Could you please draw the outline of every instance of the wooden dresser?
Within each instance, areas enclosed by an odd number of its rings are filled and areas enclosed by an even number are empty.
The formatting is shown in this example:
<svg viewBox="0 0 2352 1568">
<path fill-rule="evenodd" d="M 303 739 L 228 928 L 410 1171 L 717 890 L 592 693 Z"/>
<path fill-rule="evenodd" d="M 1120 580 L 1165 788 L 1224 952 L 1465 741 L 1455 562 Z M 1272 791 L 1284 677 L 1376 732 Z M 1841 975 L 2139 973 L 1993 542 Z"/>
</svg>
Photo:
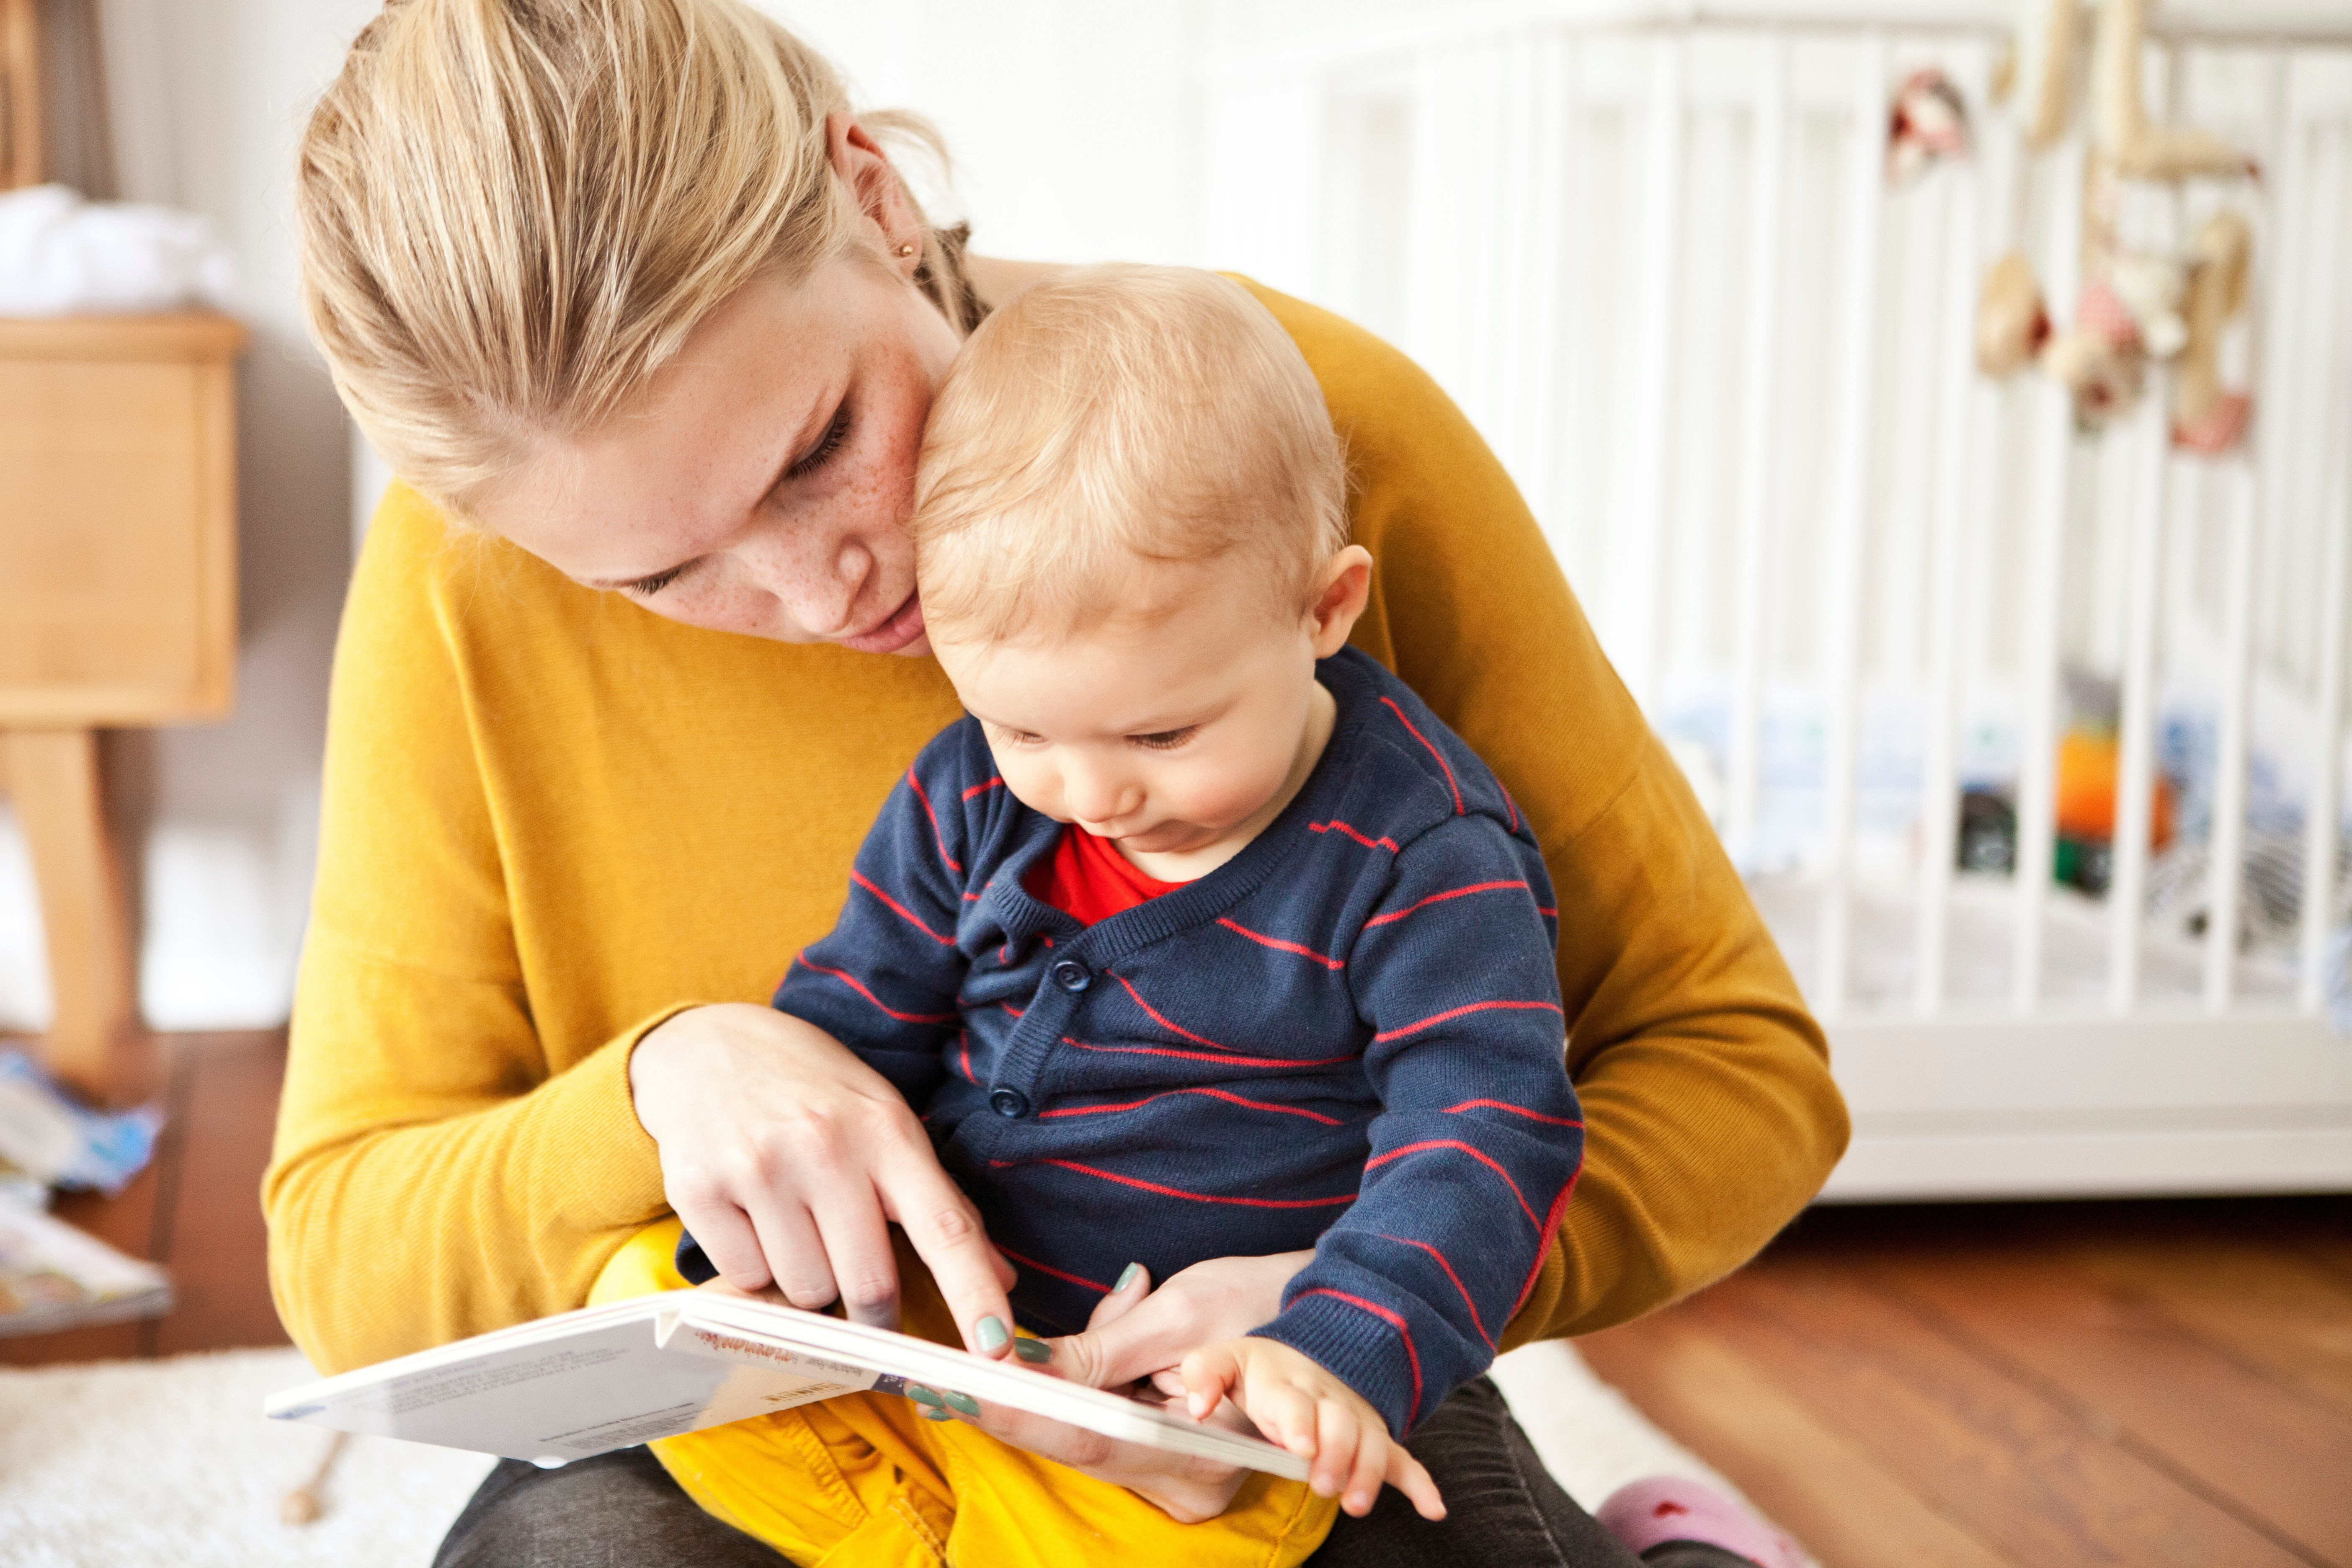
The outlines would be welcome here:
<svg viewBox="0 0 2352 1568">
<path fill-rule="evenodd" d="M 0 788 L 11 797 L 30 846 L 43 907 L 56 1012 L 44 1053 L 51 1071 L 97 1098 L 110 1093 L 117 1049 L 138 1035 L 134 952 L 123 866 L 105 813 L 97 731 L 221 718 L 233 705 L 236 626 L 234 363 L 247 334 L 226 316 L 185 315 L 0 321 Z"/>
</svg>

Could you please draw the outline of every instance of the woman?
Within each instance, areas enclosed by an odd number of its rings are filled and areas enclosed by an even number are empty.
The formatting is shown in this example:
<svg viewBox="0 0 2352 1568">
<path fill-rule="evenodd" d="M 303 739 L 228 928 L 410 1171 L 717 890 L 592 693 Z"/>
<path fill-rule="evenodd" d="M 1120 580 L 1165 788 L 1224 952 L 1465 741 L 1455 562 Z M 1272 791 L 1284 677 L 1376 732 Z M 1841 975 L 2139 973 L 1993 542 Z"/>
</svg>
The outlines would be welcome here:
<svg viewBox="0 0 2352 1568">
<path fill-rule="evenodd" d="M 278 1305 L 322 1370 L 357 1365 L 580 1304 L 625 1239 L 675 1209 L 733 1281 L 891 1322 L 902 1279 L 887 1226 L 897 1223 L 961 1322 L 1003 1312 L 1007 1275 L 905 1105 L 835 1043 L 761 1005 L 793 952 L 831 924 L 858 837 L 909 757 L 957 709 L 926 649 L 903 521 L 929 388 L 978 315 L 1041 270 L 962 257 L 961 237 L 928 227 L 876 136 L 908 122 L 852 112 L 827 62 L 732 0 L 396 0 L 362 36 L 307 131 L 297 186 L 307 310 L 347 405 L 404 479 L 377 516 L 350 595 L 333 680 L 321 859 L 267 1204 Z M 1461 416 L 1401 356 L 1328 313 L 1258 289 L 1317 371 L 1359 481 L 1352 524 L 1381 566 L 1357 642 L 1397 669 L 1489 761 L 1538 828 L 1559 895 L 1571 1063 L 1589 1121 L 1586 1172 L 1557 1247 L 1504 1342 L 1598 1329 L 1692 1289 L 1743 1261 L 1816 1191 L 1846 1137 L 1821 1037 L 1702 815 L 1602 658 L 1521 500 Z M 1472 1385 L 1415 1438 L 1455 1512 L 1434 1542 L 1388 1509 L 1341 1525 L 1318 1562 L 1463 1561 L 1527 1542 L 1525 1561 L 1623 1562 L 1540 1474 L 1489 1386 Z M 502 1468 L 454 1534 L 444 1561 L 567 1563 L 565 1531 L 638 1562 L 738 1561 L 658 1472 L 625 1454 L 535 1480 Z M 1091 1332 L 1055 1344 L 1064 1375 L 1119 1384 L 1274 1314 L 1292 1258 L 1228 1259 L 1108 1300 Z M 1236 1478 L 1038 1423 L 997 1417 L 999 1436 L 1129 1485 L 1181 1518 L 1216 1512 Z"/>
</svg>

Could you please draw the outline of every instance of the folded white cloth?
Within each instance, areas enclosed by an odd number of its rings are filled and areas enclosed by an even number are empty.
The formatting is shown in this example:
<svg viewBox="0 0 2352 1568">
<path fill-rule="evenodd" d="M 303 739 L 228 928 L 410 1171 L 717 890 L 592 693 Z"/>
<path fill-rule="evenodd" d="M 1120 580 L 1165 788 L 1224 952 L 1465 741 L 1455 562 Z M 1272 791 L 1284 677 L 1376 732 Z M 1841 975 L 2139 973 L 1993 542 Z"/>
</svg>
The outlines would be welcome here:
<svg viewBox="0 0 2352 1568">
<path fill-rule="evenodd" d="M 206 218 L 162 206 L 89 202 L 68 186 L 48 184 L 0 195 L 0 316 L 51 316 L 82 312 L 145 312 L 197 305 L 226 306 L 234 282 L 233 258 Z"/>
</svg>

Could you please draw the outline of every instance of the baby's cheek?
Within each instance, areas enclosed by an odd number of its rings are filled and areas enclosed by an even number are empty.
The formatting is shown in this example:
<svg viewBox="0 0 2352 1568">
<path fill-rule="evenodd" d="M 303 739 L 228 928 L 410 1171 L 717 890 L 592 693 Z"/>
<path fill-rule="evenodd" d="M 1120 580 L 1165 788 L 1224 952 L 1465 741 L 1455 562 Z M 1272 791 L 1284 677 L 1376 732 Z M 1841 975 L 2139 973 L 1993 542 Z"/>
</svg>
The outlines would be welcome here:
<svg viewBox="0 0 2352 1568">
<path fill-rule="evenodd" d="M 1004 780 L 1007 788 L 1024 806 L 1058 820 L 1064 818 L 1057 776 L 1051 768 L 1030 763 L 1010 761 L 999 753 L 995 758 L 999 773 Z"/>
<path fill-rule="evenodd" d="M 1264 805 L 1280 788 L 1286 773 L 1285 765 L 1267 766 L 1253 758 L 1248 764 L 1207 770 L 1202 776 L 1190 782 L 1189 796 L 1179 814 L 1186 820 L 1206 825 L 1230 826 L 1244 821 Z"/>
</svg>

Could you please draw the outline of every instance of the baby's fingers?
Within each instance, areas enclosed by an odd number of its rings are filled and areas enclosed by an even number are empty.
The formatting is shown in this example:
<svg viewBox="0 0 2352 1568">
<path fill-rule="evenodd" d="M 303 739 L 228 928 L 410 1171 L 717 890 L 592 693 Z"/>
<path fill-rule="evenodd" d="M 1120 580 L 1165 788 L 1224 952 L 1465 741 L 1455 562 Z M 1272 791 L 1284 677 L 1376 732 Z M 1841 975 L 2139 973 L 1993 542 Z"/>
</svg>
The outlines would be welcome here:
<svg viewBox="0 0 2352 1568">
<path fill-rule="evenodd" d="M 1220 1342 L 1203 1346 L 1186 1354 L 1178 1369 L 1187 1395 L 1187 1408 L 1194 1419 L 1202 1419 L 1216 1409 L 1238 1382 L 1241 1374 L 1240 1358 L 1231 1345 Z"/>
<path fill-rule="evenodd" d="M 1401 1443 L 1386 1441 L 1387 1447 L 1386 1481 L 1404 1494 L 1423 1518 L 1433 1521 L 1442 1521 L 1446 1515 L 1445 1506 L 1439 1491 L 1426 1469 Z M 1377 1483 L 1366 1500 L 1368 1509 L 1370 1497 L 1378 1495 Z"/>
<path fill-rule="evenodd" d="M 1380 1456 L 1385 1436 L 1373 1433 L 1347 1405 L 1336 1399 L 1325 1399 L 1318 1407 L 1318 1445 L 1309 1474 L 1309 1488 L 1320 1496 L 1339 1497 L 1344 1510 L 1358 1518 L 1368 1512 L 1378 1491 L 1383 1468 Z"/>
<path fill-rule="evenodd" d="M 1322 1468 L 1318 1456 L 1324 1450 L 1318 1438 L 1318 1403 L 1310 1394 L 1287 1383 L 1263 1382 L 1249 1388 L 1243 1405 L 1246 1415 L 1266 1437 L 1295 1455 L 1318 1460 L 1318 1468 Z"/>
</svg>

